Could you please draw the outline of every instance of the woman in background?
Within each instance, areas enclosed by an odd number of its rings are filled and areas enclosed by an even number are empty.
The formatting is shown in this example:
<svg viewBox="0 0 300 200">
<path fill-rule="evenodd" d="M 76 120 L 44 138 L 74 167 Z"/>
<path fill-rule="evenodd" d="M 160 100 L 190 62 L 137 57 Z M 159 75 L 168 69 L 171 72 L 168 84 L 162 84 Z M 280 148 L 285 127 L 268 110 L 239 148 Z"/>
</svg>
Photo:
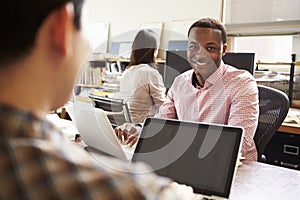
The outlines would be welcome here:
<svg viewBox="0 0 300 200">
<path fill-rule="evenodd" d="M 165 99 L 165 89 L 162 77 L 159 73 L 157 69 L 157 65 L 155 61 L 158 51 L 159 42 L 157 34 L 151 30 L 140 30 L 137 34 L 133 42 L 132 47 L 131 53 L 130 62 L 126 69 L 123 73 L 120 82 L 120 96 L 124 101 L 128 103 L 130 113 L 133 123 L 139 123 L 143 122 L 146 117 L 155 115 L 161 105 Z"/>
</svg>

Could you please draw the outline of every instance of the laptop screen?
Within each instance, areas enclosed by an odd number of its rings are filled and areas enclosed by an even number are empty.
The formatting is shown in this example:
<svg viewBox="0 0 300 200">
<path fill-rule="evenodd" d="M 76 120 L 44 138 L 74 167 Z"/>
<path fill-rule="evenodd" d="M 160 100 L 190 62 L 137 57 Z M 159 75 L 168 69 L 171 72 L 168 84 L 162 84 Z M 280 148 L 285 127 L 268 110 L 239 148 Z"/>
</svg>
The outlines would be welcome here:
<svg viewBox="0 0 300 200">
<path fill-rule="evenodd" d="M 186 122 L 175 120 L 160 119 L 154 118 L 146 118 L 132 161 L 140 161 L 148 163 L 154 170 L 157 174 L 171 178 L 177 182 L 188 185 L 193 187 L 194 192 L 209 196 L 217 196 L 225 198 L 229 197 L 230 190 L 235 170 L 243 132 L 243 128 L 209 124 Z"/>
</svg>

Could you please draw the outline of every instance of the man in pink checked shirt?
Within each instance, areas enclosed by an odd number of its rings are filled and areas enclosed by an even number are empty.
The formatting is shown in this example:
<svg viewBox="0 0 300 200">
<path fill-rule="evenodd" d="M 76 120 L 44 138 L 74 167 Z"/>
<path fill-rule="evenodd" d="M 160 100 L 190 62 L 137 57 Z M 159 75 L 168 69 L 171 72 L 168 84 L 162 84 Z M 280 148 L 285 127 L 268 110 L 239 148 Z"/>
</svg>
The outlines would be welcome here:
<svg viewBox="0 0 300 200">
<path fill-rule="evenodd" d="M 247 160 L 257 161 L 257 151 L 253 140 L 258 121 L 258 115 L 259 111 L 258 102 L 258 91 L 256 83 L 251 74 L 246 71 L 237 69 L 223 63 L 222 58 L 226 51 L 227 47 L 227 34 L 224 25 L 216 19 L 208 18 L 202 18 L 194 23 L 190 28 L 188 32 L 188 43 L 187 56 L 192 69 L 185 72 L 176 78 L 168 92 L 166 100 L 160 108 L 159 113 L 154 117 L 193 121 L 211 123 L 223 124 L 243 127 L 245 131 L 242 146 L 242 155 Z M 139 132 L 138 129 L 129 124 L 125 124 L 115 129 L 117 136 L 130 146 L 136 143 Z"/>
</svg>

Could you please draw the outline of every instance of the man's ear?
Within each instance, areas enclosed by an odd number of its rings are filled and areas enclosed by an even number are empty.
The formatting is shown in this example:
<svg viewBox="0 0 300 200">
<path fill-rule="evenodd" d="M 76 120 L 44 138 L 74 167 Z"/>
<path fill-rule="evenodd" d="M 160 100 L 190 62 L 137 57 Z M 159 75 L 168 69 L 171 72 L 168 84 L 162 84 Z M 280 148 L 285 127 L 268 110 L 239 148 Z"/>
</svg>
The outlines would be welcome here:
<svg viewBox="0 0 300 200">
<path fill-rule="evenodd" d="M 224 56 L 226 53 L 227 48 L 227 44 L 226 42 L 223 46 L 222 52 L 222 56 Z"/>
<path fill-rule="evenodd" d="M 74 16 L 74 7 L 72 3 L 67 3 L 62 6 L 57 10 L 55 11 L 53 20 L 52 33 L 50 37 L 51 37 L 52 43 L 55 49 L 58 50 L 58 53 L 63 56 L 68 55 L 72 53 L 72 35 L 74 31 L 74 26 L 73 22 Z"/>
</svg>

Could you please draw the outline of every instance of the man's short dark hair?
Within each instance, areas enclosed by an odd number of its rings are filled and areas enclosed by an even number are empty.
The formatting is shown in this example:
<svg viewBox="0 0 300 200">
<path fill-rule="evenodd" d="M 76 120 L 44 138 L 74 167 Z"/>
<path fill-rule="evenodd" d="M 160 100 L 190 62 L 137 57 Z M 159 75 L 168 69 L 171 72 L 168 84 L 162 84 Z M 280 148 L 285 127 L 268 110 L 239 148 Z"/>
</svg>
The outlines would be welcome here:
<svg viewBox="0 0 300 200">
<path fill-rule="evenodd" d="M 43 22 L 50 13 L 56 9 L 57 9 L 66 3 L 71 2 L 74 4 L 75 14 L 74 20 L 74 24 L 77 29 L 80 29 L 80 22 L 82 6 L 84 0 L 6 0 L 1 3 L 0 22 L 1 26 L 0 37 L 0 67 L 11 62 L 20 58 L 30 52 L 34 44 L 36 37 L 37 32 Z"/>
<path fill-rule="evenodd" d="M 197 21 L 189 28 L 188 35 L 189 36 L 191 29 L 196 27 L 205 28 L 210 28 L 217 29 L 221 31 L 221 36 L 223 44 L 225 44 L 227 41 L 227 32 L 225 27 L 219 20 L 211 18 L 202 18 Z"/>
</svg>

